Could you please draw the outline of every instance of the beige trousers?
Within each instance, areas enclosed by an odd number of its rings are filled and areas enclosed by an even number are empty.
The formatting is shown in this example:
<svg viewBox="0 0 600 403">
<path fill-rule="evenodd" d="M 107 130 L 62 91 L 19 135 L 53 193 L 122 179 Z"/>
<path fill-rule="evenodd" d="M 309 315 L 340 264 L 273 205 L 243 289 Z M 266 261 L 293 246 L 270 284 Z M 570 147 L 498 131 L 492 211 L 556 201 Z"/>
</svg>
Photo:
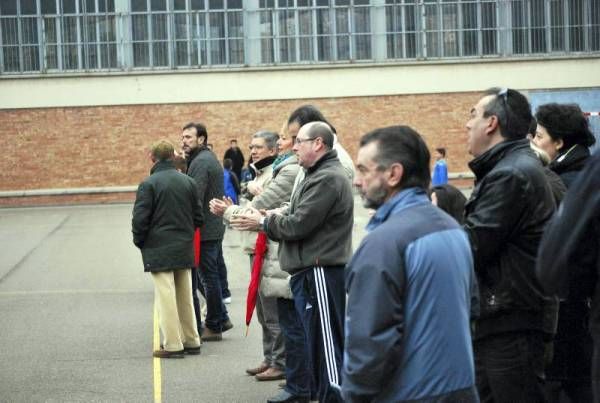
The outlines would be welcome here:
<svg viewBox="0 0 600 403">
<path fill-rule="evenodd" d="M 197 328 L 192 299 L 191 280 L 191 269 L 179 269 L 170 271 L 156 272 L 151 273 L 155 287 L 155 300 L 157 303 L 160 329 L 163 335 L 163 345 L 165 350 L 170 351 L 181 351 L 184 347 L 196 347 L 200 346 L 200 339 Z"/>
</svg>

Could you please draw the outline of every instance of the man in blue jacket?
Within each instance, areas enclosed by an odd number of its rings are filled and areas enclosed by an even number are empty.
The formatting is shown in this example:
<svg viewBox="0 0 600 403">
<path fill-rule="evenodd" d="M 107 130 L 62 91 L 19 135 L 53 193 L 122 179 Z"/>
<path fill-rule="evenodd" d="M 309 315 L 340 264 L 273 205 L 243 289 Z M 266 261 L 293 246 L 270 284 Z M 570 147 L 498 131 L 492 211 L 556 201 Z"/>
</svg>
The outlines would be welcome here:
<svg viewBox="0 0 600 403">
<path fill-rule="evenodd" d="M 376 130 L 362 137 L 358 154 L 357 175 L 354 182 L 360 191 L 365 207 L 377 210 L 367 226 L 369 232 L 347 266 L 346 273 L 347 305 L 342 382 L 342 394 L 346 402 L 399 402 L 444 401 L 477 402 L 470 328 L 471 299 L 476 292 L 476 283 L 468 238 L 457 222 L 429 201 L 426 192 L 430 180 L 429 151 L 419 134 L 407 126 L 394 126 Z"/>
</svg>

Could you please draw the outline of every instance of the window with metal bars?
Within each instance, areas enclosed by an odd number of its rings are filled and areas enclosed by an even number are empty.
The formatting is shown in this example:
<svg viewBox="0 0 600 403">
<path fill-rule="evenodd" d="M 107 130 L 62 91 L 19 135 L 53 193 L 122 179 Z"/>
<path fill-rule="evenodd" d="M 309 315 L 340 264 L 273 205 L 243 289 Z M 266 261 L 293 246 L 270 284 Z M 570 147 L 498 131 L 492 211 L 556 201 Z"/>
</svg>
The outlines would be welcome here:
<svg viewBox="0 0 600 403">
<path fill-rule="evenodd" d="M 538 57 L 546 55 L 569 55 L 575 57 L 600 53 L 600 1 L 594 0 L 238 0 L 0 0 L 0 74 L 17 74 L 127 70 L 257 66 L 288 64 L 371 62 L 418 60 L 518 57 Z"/>
</svg>

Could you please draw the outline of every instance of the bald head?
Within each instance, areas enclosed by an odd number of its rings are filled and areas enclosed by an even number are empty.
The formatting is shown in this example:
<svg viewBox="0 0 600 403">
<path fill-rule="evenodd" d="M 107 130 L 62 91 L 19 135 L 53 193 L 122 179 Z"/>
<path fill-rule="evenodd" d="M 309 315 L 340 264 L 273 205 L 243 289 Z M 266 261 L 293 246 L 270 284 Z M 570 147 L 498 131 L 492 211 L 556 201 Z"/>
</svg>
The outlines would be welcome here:
<svg viewBox="0 0 600 403">
<path fill-rule="evenodd" d="M 331 128 L 328 124 L 321 122 L 311 122 L 302 126 L 298 134 L 299 137 L 311 139 L 321 138 L 323 144 L 327 150 L 332 150 L 334 141 L 334 136 L 333 132 Z"/>
</svg>

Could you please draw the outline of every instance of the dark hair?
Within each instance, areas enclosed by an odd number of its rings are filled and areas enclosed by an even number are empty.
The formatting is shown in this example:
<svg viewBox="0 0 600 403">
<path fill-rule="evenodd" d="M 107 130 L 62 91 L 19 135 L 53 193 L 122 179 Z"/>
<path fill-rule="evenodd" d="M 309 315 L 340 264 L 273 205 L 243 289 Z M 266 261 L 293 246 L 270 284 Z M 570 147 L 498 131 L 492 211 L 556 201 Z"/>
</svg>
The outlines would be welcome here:
<svg viewBox="0 0 600 403">
<path fill-rule="evenodd" d="M 535 136 L 535 135 L 537 128 L 537 119 L 534 117 L 533 116 L 529 126 L 528 133 L 529 134 L 533 136 Z"/>
<path fill-rule="evenodd" d="M 485 96 L 494 95 L 494 97 L 486 106 L 483 115 L 484 117 L 497 116 L 502 137 L 511 140 L 516 140 L 526 138 L 532 118 L 531 107 L 526 97 L 518 91 L 511 89 L 494 87 L 489 89 L 484 92 Z"/>
<path fill-rule="evenodd" d="M 567 149 L 576 144 L 588 147 L 592 146 L 596 140 L 589 127 L 589 122 L 577 104 L 567 104 L 549 103 L 540 106 L 536 112 L 536 116 L 538 123 L 546 129 L 553 140 L 563 140 L 563 149 Z"/>
<path fill-rule="evenodd" d="M 203 124 L 190 122 L 184 126 L 182 130 L 186 130 L 191 128 L 195 128 L 197 133 L 197 137 L 199 137 L 203 136 L 204 138 L 203 144 L 206 146 L 207 144 L 207 137 L 208 137 L 206 128 Z"/>
<path fill-rule="evenodd" d="M 326 147 L 330 150 L 333 148 L 334 136 L 332 130 L 329 125 L 323 122 L 312 122 L 310 123 L 316 123 L 312 125 L 308 131 L 307 136 L 309 139 L 321 138 Z"/>
<path fill-rule="evenodd" d="M 412 187 L 420 187 L 424 189 L 428 188 L 430 181 L 430 153 L 425 143 L 420 135 L 415 130 L 408 126 L 392 126 L 378 129 L 364 135 L 360 141 L 361 148 L 372 142 L 377 142 L 377 153 L 375 161 L 380 169 L 385 169 L 394 163 L 398 163 L 402 164 L 404 171 L 399 187 L 401 189 Z"/>
<path fill-rule="evenodd" d="M 288 119 L 288 125 L 294 122 L 298 123 L 300 127 L 308 123 L 313 122 L 323 122 L 330 126 L 332 132 L 337 133 L 335 128 L 324 116 L 319 109 L 312 105 L 303 105 L 292 112 L 292 113 Z"/>
<path fill-rule="evenodd" d="M 464 222 L 464 210 L 467 199 L 459 189 L 449 184 L 432 187 L 432 192 L 436 193 L 437 202 L 437 206 L 455 219 L 461 224 Z"/>
<path fill-rule="evenodd" d="M 233 166 L 233 163 L 231 159 L 227 158 L 226 157 L 223 161 L 223 167 L 228 170 L 231 170 Z"/>
<path fill-rule="evenodd" d="M 438 147 L 440 148 L 435 148 L 435 152 L 436 151 L 442 155 L 444 158 L 446 155 L 446 149 L 442 147 Z"/>
</svg>

